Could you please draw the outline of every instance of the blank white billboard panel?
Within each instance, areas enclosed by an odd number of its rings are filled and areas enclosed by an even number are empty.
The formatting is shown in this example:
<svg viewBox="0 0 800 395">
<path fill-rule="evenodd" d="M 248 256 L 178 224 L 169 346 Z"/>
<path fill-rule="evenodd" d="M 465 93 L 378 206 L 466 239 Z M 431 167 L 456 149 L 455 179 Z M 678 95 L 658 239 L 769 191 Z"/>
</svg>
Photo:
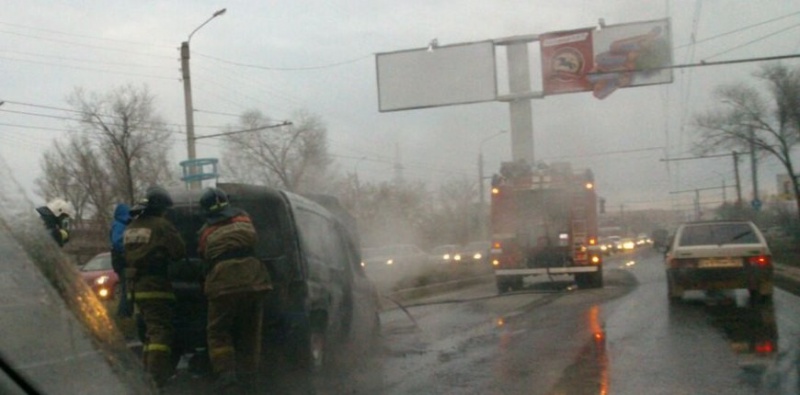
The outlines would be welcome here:
<svg viewBox="0 0 800 395">
<path fill-rule="evenodd" d="M 491 101 L 495 100 L 497 96 L 494 44 L 490 41 L 438 47 L 428 50 L 427 48 L 376 54 L 376 60 L 379 101 L 379 108 L 381 112 Z"/>
</svg>

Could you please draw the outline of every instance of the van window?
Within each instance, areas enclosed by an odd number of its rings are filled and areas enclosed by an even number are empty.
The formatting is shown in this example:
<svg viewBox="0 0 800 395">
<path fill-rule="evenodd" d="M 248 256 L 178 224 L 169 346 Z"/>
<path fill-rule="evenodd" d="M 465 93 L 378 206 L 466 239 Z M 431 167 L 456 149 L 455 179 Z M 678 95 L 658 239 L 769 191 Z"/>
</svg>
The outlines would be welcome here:
<svg viewBox="0 0 800 395">
<path fill-rule="evenodd" d="M 259 242 L 256 248 L 257 255 L 264 258 L 277 258 L 284 255 L 284 234 L 283 232 L 285 220 L 281 210 L 282 206 L 273 202 L 259 200 L 258 202 L 249 201 L 245 202 L 241 202 L 241 208 L 246 211 L 249 215 L 258 235 Z"/>
<path fill-rule="evenodd" d="M 325 217 L 309 211 L 301 209 L 297 211 L 297 219 L 304 246 L 307 252 L 316 259 L 324 262 L 328 265 L 340 269 L 344 269 L 346 262 L 346 255 L 342 246 L 336 229 L 333 223 Z"/>
</svg>

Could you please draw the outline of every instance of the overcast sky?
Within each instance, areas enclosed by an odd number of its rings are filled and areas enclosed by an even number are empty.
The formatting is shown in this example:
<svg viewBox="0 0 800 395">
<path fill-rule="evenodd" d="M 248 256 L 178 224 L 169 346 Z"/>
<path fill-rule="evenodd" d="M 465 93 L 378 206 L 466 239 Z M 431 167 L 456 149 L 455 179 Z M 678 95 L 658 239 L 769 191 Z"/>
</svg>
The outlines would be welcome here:
<svg viewBox="0 0 800 395">
<path fill-rule="evenodd" d="M 357 171 L 361 180 L 378 181 L 391 179 L 395 147 L 399 147 L 406 179 L 425 181 L 431 189 L 449 177 L 477 177 L 478 142 L 500 130 L 509 130 L 508 104 L 496 102 L 387 113 L 378 112 L 375 53 L 425 47 L 433 37 L 442 45 L 594 26 L 603 17 L 607 25 L 671 17 L 674 62 L 678 64 L 792 54 L 800 51 L 800 4 L 796 1 L 695 1 L 587 0 L 349 1 L 331 0 L 309 1 L 30 1 L 5 3 L 0 19 L 0 101 L 0 153 L 23 187 L 32 192 L 42 152 L 66 134 L 67 121 L 58 118 L 75 116 L 56 108 L 68 108 L 64 98 L 76 87 L 103 93 L 125 84 L 147 85 L 156 96 L 159 112 L 175 129 L 173 156 L 176 163 L 186 158 L 185 119 L 179 57 L 179 44 L 217 9 L 228 8 L 226 13 L 207 24 L 192 37 L 191 69 L 197 135 L 214 133 L 237 120 L 233 115 L 254 107 L 277 120 L 290 120 L 293 110 L 304 109 L 321 116 L 328 127 L 331 151 L 343 172 Z M 593 168 L 599 191 L 613 208 L 669 207 L 691 201 L 693 194 L 669 194 L 674 191 L 734 184 L 731 160 L 727 158 L 665 164 L 661 158 L 689 156 L 696 135 L 690 124 L 693 114 L 714 104 L 710 93 L 717 84 L 753 80 L 751 74 L 759 63 L 677 70 L 672 84 L 619 90 L 601 102 L 588 93 L 566 94 L 533 101 L 535 160 L 569 160 L 578 168 Z M 508 133 L 483 144 L 487 175 L 512 156 Z M 774 193 L 774 174 L 781 170 L 774 161 L 765 161 L 760 168 L 762 189 Z M 219 157 L 220 140 L 199 140 L 198 157 Z M 531 46 L 533 88 L 541 87 L 537 44 Z M 721 201 L 721 190 L 702 192 L 703 202 Z M 750 196 L 749 170 L 742 161 L 744 192 Z M 751 25 L 785 16 L 778 20 L 747 29 Z M 697 44 L 690 46 L 693 31 Z"/>
</svg>

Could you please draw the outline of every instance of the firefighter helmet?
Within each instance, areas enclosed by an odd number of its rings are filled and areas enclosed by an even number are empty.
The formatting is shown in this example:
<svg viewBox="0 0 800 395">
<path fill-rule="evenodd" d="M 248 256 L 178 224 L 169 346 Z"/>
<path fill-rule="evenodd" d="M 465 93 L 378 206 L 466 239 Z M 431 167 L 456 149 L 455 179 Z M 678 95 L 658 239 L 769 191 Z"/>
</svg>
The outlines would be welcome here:
<svg viewBox="0 0 800 395">
<path fill-rule="evenodd" d="M 75 209 L 73 205 L 65 200 L 60 198 L 55 198 L 46 204 L 46 206 L 52 213 L 56 218 L 61 218 L 59 217 L 65 216 L 69 218 L 75 218 Z"/>
<path fill-rule="evenodd" d="M 173 201 L 169 193 L 161 186 L 152 186 L 147 189 L 145 197 L 137 205 L 136 209 L 157 212 L 165 211 L 168 208 L 173 206 Z"/>
<path fill-rule="evenodd" d="M 222 190 L 218 188 L 207 188 L 202 195 L 200 199 L 200 205 L 203 211 L 208 215 L 213 215 L 219 213 L 229 205 L 229 200 L 227 194 Z"/>
</svg>

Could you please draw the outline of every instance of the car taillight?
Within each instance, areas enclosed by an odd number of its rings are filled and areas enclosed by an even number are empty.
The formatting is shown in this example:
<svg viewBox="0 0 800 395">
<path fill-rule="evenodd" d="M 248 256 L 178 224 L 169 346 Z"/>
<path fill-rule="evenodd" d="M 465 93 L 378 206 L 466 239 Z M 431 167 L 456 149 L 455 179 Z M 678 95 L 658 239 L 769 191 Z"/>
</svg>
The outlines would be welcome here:
<svg viewBox="0 0 800 395">
<path fill-rule="evenodd" d="M 755 352 L 759 354 L 765 354 L 772 353 L 776 350 L 775 349 L 774 343 L 770 340 L 764 340 L 766 341 L 757 342 L 755 345 Z"/>
<path fill-rule="evenodd" d="M 759 267 L 767 267 L 771 266 L 771 257 L 767 255 L 761 255 L 757 256 L 754 256 L 748 257 L 748 263 L 751 265 Z"/>
</svg>

